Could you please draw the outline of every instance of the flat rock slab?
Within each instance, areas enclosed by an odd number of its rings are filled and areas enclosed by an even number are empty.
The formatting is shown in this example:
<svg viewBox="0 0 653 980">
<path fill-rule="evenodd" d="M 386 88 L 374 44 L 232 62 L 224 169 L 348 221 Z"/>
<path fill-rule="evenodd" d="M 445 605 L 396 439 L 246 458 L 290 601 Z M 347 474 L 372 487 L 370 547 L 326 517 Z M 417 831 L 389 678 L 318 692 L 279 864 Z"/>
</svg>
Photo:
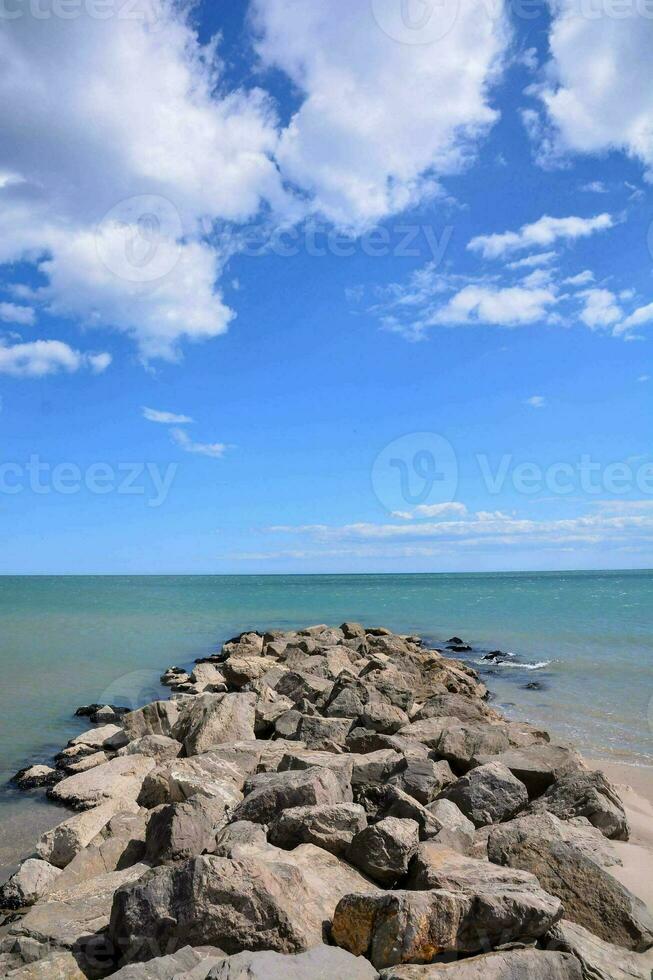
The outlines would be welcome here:
<svg viewBox="0 0 653 980">
<path fill-rule="evenodd" d="M 58 802 L 79 810 L 89 809 L 111 800 L 136 801 L 141 790 L 145 777 L 157 765 L 153 759 L 139 755 L 116 758 L 87 772 L 78 773 L 63 780 L 48 791 L 48 795 Z"/>
<path fill-rule="evenodd" d="M 322 945 L 304 953 L 288 956 L 268 951 L 255 953 L 245 952 L 236 955 L 213 967 L 208 976 L 209 980 L 341 980 L 377 980 L 378 974 L 369 962 L 363 958 L 354 956 L 339 948 Z"/>
<path fill-rule="evenodd" d="M 653 973 L 653 958 L 650 954 L 646 956 L 631 953 L 603 941 L 581 926 L 563 919 L 551 931 L 546 940 L 547 948 L 572 953 L 580 964 L 583 980 L 650 980 Z"/>
<path fill-rule="evenodd" d="M 510 749 L 496 756 L 481 755 L 474 760 L 477 764 L 482 765 L 491 762 L 498 762 L 506 766 L 516 778 L 526 785 L 530 799 L 539 797 L 558 779 L 564 774 L 586 770 L 581 757 L 575 750 L 566 747 L 547 743 Z"/>
<path fill-rule="evenodd" d="M 63 869 L 74 859 L 77 854 L 91 842 L 118 812 L 134 812 L 139 809 L 134 802 L 125 802 L 112 800 L 90 810 L 74 815 L 44 834 L 37 843 L 36 850 L 39 857 L 58 868 Z"/>
<path fill-rule="evenodd" d="M 177 758 L 153 768 L 145 778 L 138 800 L 141 805 L 150 808 L 167 803 L 182 803 L 196 795 L 200 795 L 223 801 L 225 809 L 236 805 L 242 800 L 242 789 L 246 776 L 256 767 L 256 758 L 248 761 L 247 756 L 226 758 L 219 753 L 208 752 L 189 758 Z"/>
<path fill-rule="evenodd" d="M 315 767 L 301 771 L 288 771 L 276 773 L 262 773 L 247 781 L 245 788 L 246 797 L 233 813 L 233 820 L 247 820 L 258 823 L 271 823 L 284 809 L 301 806 L 330 805 L 345 802 L 342 786 L 336 775 L 328 769 Z"/>
<path fill-rule="evenodd" d="M 530 949 L 496 952 L 448 964 L 436 964 L 425 966 L 407 965 L 381 970 L 381 980 L 462 980 L 584 980 L 580 965 L 573 955 Z"/>
<path fill-rule="evenodd" d="M 224 960 L 224 954 L 221 950 L 204 947 L 197 949 L 187 946 L 172 954 L 153 959 L 145 963 L 129 964 L 111 975 L 113 980 L 179 980 L 197 976 L 200 980 L 204 979 L 211 968 L 216 964 Z"/>
</svg>

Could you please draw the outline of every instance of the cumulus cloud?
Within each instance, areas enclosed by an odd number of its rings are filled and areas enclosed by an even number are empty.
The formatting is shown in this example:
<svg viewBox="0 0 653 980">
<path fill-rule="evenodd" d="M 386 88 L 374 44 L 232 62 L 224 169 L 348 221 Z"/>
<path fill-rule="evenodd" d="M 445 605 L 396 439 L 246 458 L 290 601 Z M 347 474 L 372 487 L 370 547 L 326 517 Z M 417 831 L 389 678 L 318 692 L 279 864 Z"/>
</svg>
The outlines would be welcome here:
<svg viewBox="0 0 653 980">
<path fill-rule="evenodd" d="M 410 31 L 400 17 L 400 6 L 393 0 L 376 0 L 360 4 L 345 0 L 254 0 L 252 21 L 258 36 L 258 51 L 264 65 L 281 69 L 294 83 L 303 101 L 281 136 L 276 156 L 283 174 L 312 198 L 312 206 L 337 224 L 357 228 L 378 221 L 437 191 L 437 177 L 459 171 L 476 148 L 477 141 L 498 118 L 490 103 L 490 87 L 498 77 L 510 37 L 502 0 L 495 7 L 493 16 L 481 15 L 473 4 L 444 0 L 425 18 L 421 31 Z"/>
<path fill-rule="evenodd" d="M 616 329 L 616 333 L 623 333 L 637 327 L 646 325 L 653 322 L 653 303 L 635 309 L 629 316 L 628 315 Z"/>
<path fill-rule="evenodd" d="M 23 326 L 29 326 L 34 324 L 35 320 L 35 312 L 33 308 L 8 302 L 0 302 L 0 321 Z"/>
<path fill-rule="evenodd" d="M 508 268 L 512 270 L 516 270 L 534 268 L 541 266 L 548 265 L 555 261 L 558 254 L 554 251 L 548 251 L 533 254 L 514 261 L 508 264 Z"/>
<path fill-rule="evenodd" d="M 179 425 L 189 424 L 194 421 L 191 417 L 184 415 L 154 409 L 144 406 L 142 410 L 143 417 L 148 421 L 160 424 Z"/>
<path fill-rule="evenodd" d="M 607 289 L 598 288 L 584 291 L 580 295 L 584 301 L 584 306 L 580 313 L 580 320 L 592 329 L 610 328 L 620 321 L 623 315 L 614 293 Z"/>
<path fill-rule="evenodd" d="M 556 294 L 550 289 L 536 287 L 532 288 L 522 286 L 502 287 L 479 285 L 468 285 L 454 295 L 444 306 L 433 313 L 429 321 L 431 325 L 456 325 L 479 323 L 510 327 L 528 324 L 544 319 L 549 309 L 557 300 Z"/>
<path fill-rule="evenodd" d="M 467 513 L 467 507 L 463 503 L 457 502 L 451 502 L 429 505 L 418 505 L 411 511 L 401 511 L 393 512 L 392 516 L 397 519 L 406 520 L 429 518 L 436 518 L 451 515 L 465 516 Z"/>
<path fill-rule="evenodd" d="M 590 218 L 573 216 L 558 218 L 545 215 L 532 223 L 523 225 L 517 232 L 511 231 L 474 237 L 468 244 L 468 250 L 479 252 L 485 259 L 496 259 L 511 253 L 533 247 L 544 247 L 552 245 L 558 240 L 569 241 L 587 237 L 597 232 L 613 227 L 614 219 L 609 213 L 603 213 Z"/>
<path fill-rule="evenodd" d="M 539 93 L 553 131 L 553 136 L 561 151 L 596 154 L 611 150 L 620 150 L 641 161 L 650 175 L 653 167 L 653 79 L 649 70 L 651 50 L 653 46 L 653 19 L 642 14 L 639 3 L 625 4 L 620 7 L 618 16 L 606 5 L 599 3 L 591 16 L 583 0 L 555 0 L 549 36 L 551 58 L 546 75 L 547 81 Z"/>
<path fill-rule="evenodd" d="M 106 353 L 93 354 L 83 353 L 58 340 L 38 340 L 26 343 L 6 344 L 0 340 L 0 372 L 20 378 L 35 378 L 62 372 L 73 373 L 83 368 L 89 369 L 95 373 L 102 373 L 111 364 L 111 356 Z"/>
</svg>

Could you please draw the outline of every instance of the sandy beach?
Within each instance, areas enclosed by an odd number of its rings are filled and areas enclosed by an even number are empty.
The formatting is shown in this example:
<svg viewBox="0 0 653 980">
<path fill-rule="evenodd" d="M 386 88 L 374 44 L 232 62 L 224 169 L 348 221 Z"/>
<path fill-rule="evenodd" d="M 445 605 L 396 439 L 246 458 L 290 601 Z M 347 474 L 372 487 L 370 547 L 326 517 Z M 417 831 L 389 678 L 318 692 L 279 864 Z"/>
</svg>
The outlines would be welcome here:
<svg viewBox="0 0 653 980">
<path fill-rule="evenodd" d="M 615 785 L 624 804 L 631 827 L 631 837 L 629 843 L 612 841 L 612 846 L 624 865 L 610 868 L 610 872 L 653 910 L 653 767 L 643 767 L 612 763 L 594 759 L 587 759 L 588 764 L 603 771 Z"/>
</svg>

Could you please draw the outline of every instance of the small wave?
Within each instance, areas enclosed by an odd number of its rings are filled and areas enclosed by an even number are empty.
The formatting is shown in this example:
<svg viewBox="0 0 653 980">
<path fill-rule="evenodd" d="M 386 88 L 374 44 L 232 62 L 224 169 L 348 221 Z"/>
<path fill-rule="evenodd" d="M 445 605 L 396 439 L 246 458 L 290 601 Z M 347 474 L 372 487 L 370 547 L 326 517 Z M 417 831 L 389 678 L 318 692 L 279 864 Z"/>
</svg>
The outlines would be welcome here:
<svg viewBox="0 0 653 980">
<path fill-rule="evenodd" d="M 539 670 L 549 666 L 553 662 L 550 660 L 548 661 L 543 661 L 533 664 L 527 664 L 508 662 L 499 663 L 497 666 L 501 666 L 507 668 L 531 670 Z"/>
</svg>

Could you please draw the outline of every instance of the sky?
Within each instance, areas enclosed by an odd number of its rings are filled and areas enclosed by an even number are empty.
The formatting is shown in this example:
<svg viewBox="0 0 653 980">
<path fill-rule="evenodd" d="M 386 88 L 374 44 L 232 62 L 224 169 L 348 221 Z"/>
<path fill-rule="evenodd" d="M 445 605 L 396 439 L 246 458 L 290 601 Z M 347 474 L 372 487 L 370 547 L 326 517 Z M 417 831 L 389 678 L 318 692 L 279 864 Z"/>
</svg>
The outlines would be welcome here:
<svg viewBox="0 0 653 980">
<path fill-rule="evenodd" d="M 164 0 L 4 0 L 0 13 L 0 574 L 423 572 L 653 567 L 652 337 L 653 333 L 653 4 L 645 0 L 216 0 L 192 4 Z"/>
</svg>

